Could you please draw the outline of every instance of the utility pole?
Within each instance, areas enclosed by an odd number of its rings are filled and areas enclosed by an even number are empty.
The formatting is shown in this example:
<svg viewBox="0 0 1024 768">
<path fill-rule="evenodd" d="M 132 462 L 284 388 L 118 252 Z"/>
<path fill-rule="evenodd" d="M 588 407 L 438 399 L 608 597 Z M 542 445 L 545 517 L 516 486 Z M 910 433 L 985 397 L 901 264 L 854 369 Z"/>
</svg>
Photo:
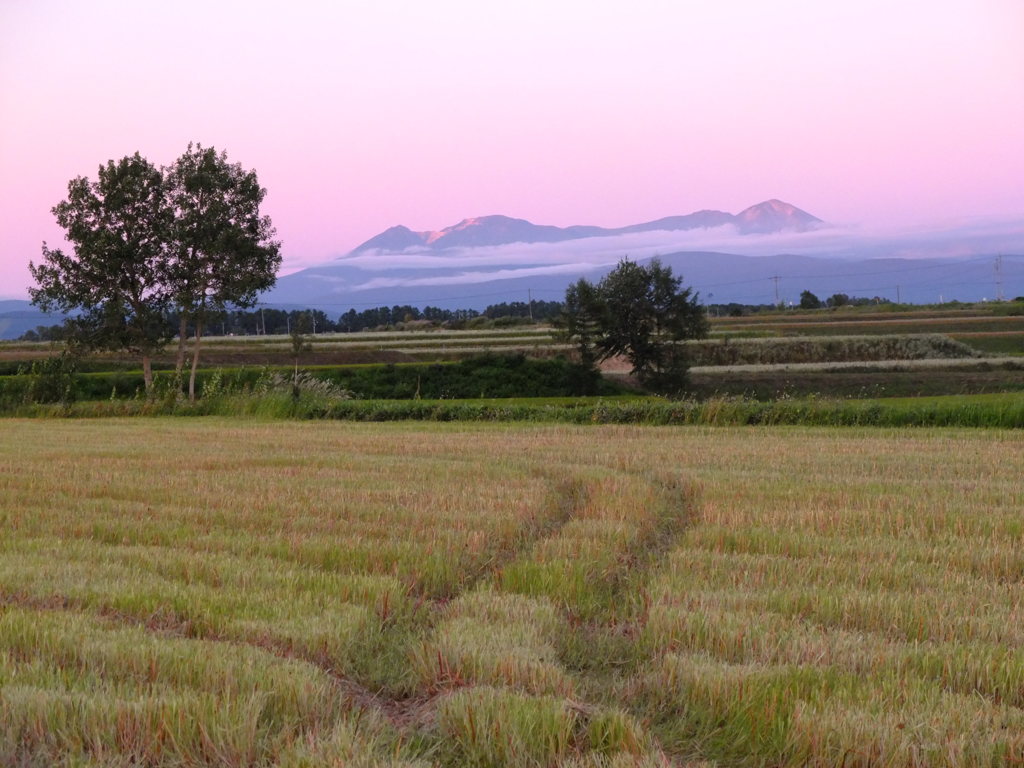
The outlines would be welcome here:
<svg viewBox="0 0 1024 768">
<path fill-rule="evenodd" d="M 315 311 L 313 311 L 309 314 L 311 314 L 312 322 L 312 331 L 313 335 L 316 335 L 316 315 Z"/>
<path fill-rule="evenodd" d="M 262 306 L 260 309 L 261 322 L 262 326 L 262 331 L 263 335 L 266 335 L 266 330 L 264 310 Z"/>
<path fill-rule="evenodd" d="M 1004 301 L 1001 267 L 1002 265 L 1002 255 L 997 255 L 995 261 L 995 274 L 997 290 L 996 299 L 999 303 Z"/>
<path fill-rule="evenodd" d="M 900 289 L 900 285 L 896 285 L 897 300 L 897 304 L 901 304 Z"/>
<path fill-rule="evenodd" d="M 529 314 L 529 318 L 532 324 L 534 320 L 532 308 L 532 289 L 528 289 L 528 297 L 529 305 L 528 303 Z"/>
<path fill-rule="evenodd" d="M 769 278 L 774 282 L 775 304 L 777 307 L 781 304 L 779 294 L 779 284 L 780 276 L 776 275 Z"/>
</svg>

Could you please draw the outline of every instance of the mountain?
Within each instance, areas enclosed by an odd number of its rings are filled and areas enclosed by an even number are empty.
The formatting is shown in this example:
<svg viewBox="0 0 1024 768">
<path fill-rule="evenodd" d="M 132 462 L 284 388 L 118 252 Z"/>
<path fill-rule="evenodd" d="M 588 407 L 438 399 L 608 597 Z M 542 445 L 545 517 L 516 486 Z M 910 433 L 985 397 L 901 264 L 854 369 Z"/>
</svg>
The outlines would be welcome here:
<svg viewBox="0 0 1024 768">
<path fill-rule="evenodd" d="M 783 201 L 772 199 L 750 207 L 733 217 L 733 222 L 741 234 L 766 234 L 784 231 L 806 232 L 821 227 L 825 222 Z"/>
<path fill-rule="evenodd" d="M 580 225 L 567 227 L 534 224 L 526 220 L 497 215 L 469 218 L 441 230 L 416 232 L 402 225 L 391 227 L 356 247 L 348 256 L 374 251 L 384 253 L 398 253 L 409 249 L 438 251 L 454 248 L 468 248 L 513 244 L 554 243 L 594 237 L 604 237 L 652 231 L 678 231 L 734 225 L 741 234 L 763 234 L 787 231 L 804 232 L 824 226 L 823 221 L 788 203 L 773 199 L 750 207 L 736 215 L 714 210 L 704 210 L 685 215 L 666 217 L 653 221 L 616 228 Z"/>
<path fill-rule="evenodd" d="M 27 301 L 21 300 L 0 300 L 0 339 L 13 339 L 38 326 L 47 326 L 61 323 L 65 315 L 58 313 L 44 313 Z"/>
<path fill-rule="evenodd" d="M 802 289 L 824 296 L 839 293 L 924 303 L 952 300 L 972 301 L 1024 294 L 1024 223 L 1021 219 L 960 221 L 889 230 L 833 226 L 786 202 L 770 199 L 734 214 L 708 209 L 617 228 L 545 226 L 506 216 L 474 217 L 437 231 L 417 232 L 401 225 L 385 231 L 341 257 L 283 277 L 262 300 L 281 306 L 317 306 L 329 312 L 396 304 L 481 309 L 488 304 L 528 299 L 562 299 L 567 286 L 579 278 L 599 279 L 624 258 L 639 260 L 659 256 L 707 301 L 751 303 L 798 300 Z M 1001 272 L 995 272 L 995 258 L 1002 254 Z"/>
</svg>

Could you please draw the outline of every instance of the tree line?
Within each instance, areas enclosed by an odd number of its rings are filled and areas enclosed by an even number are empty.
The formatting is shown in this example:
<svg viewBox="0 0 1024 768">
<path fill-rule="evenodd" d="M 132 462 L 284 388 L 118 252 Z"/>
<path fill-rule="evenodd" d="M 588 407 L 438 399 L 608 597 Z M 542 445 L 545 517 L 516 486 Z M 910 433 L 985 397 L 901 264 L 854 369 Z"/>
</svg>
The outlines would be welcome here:
<svg viewBox="0 0 1024 768">
<path fill-rule="evenodd" d="M 444 309 L 427 305 L 422 309 L 409 305 L 381 306 L 360 311 L 350 309 L 333 320 L 323 310 L 311 308 L 288 310 L 263 307 L 252 309 L 229 309 L 206 312 L 203 336 L 289 334 L 301 323 L 306 329 L 304 333 L 339 333 L 406 327 L 411 324 L 458 329 L 482 320 L 492 327 L 525 323 L 551 321 L 560 314 L 564 305 L 558 301 L 533 301 L 532 306 L 525 302 L 504 302 L 487 306 L 483 311 L 472 309 Z M 63 323 L 28 330 L 17 339 L 21 341 L 66 341 L 71 335 L 68 325 Z M 172 309 L 165 316 L 165 332 L 180 333 L 181 322 L 184 318 L 185 338 L 193 336 L 196 329 L 192 321 Z"/>
<path fill-rule="evenodd" d="M 836 293 L 824 300 L 819 299 L 815 294 L 808 290 L 803 290 L 800 295 L 799 308 L 804 309 L 812 309 L 835 308 L 846 306 L 862 306 L 884 304 L 893 304 L 891 300 L 877 296 L 869 298 L 865 297 L 852 297 L 844 293 Z"/>
<path fill-rule="evenodd" d="M 555 319 L 562 312 L 563 301 L 538 301 L 529 302 L 513 301 L 489 305 L 482 312 L 474 309 L 444 309 L 427 305 L 422 309 L 407 305 L 390 307 L 383 306 L 358 312 L 354 309 L 350 309 L 339 317 L 336 330 L 342 332 L 351 332 L 418 322 L 426 322 L 456 327 L 479 317 L 497 321 L 512 319 L 543 321 Z"/>
</svg>

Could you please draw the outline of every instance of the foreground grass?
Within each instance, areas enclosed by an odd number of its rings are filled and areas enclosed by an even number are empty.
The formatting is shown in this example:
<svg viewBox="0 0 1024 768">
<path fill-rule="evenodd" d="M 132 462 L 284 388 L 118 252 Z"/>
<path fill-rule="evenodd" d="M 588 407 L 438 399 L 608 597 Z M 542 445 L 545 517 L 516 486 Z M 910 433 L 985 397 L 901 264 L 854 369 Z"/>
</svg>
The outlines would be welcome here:
<svg viewBox="0 0 1024 768">
<path fill-rule="evenodd" d="M 1021 441 L 1007 431 L 443 424 L 230 421 L 217 419 L 4 420 L 0 434 L 0 743 L 0 763 L 36 765 L 683 766 L 930 766 L 1017 765 L 1024 757 L 1024 672 Z"/>
</svg>

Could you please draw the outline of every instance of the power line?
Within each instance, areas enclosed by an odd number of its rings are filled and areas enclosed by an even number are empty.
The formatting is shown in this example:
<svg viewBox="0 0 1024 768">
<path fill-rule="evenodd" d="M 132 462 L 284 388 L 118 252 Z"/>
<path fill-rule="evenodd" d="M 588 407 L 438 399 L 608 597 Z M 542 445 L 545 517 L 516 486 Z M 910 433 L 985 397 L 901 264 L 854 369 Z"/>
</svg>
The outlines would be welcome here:
<svg viewBox="0 0 1024 768">
<path fill-rule="evenodd" d="M 987 261 L 991 257 L 986 256 L 965 260 L 957 260 L 952 263 L 944 263 L 921 266 L 911 266 L 894 270 L 884 270 L 869 272 L 862 272 L 839 274 L 819 274 L 787 275 L 783 276 L 787 280 L 832 279 L 854 278 L 902 273 L 907 272 L 918 272 L 928 270 L 955 267 Z M 754 279 L 702 285 L 706 288 L 715 288 L 757 283 L 761 282 L 765 278 L 752 278 Z M 767 279 L 774 279 L 772 276 Z"/>
</svg>

